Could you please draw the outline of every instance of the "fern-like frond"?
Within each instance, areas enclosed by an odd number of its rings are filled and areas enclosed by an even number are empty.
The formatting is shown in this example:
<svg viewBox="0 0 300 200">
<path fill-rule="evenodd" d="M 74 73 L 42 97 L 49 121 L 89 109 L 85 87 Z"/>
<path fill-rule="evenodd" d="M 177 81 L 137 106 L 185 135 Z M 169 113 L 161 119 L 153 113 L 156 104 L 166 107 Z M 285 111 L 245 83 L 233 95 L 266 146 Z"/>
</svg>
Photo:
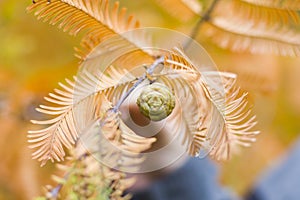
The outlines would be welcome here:
<svg viewBox="0 0 300 200">
<path fill-rule="evenodd" d="M 300 16 L 298 11 L 284 8 L 283 7 L 279 8 L 265 7 L 247 3 L 246 1 L 240 0 L 230 0 L 226 1 L 219 1 L 212 14 L 212 18 L 216 15 L 222 16 L 226 18 L 226 17 L 235 18 L 240 20 L 244 20 L 245 23 L 249 23 L 253 25 L 260 25 L 261 27 L 265 26 L 266 27 L 275 26 L 279 27 L 284 26 L 288 26 L 292 25 L 296 26 L 300 24 Z M 230 12 L 227 11 L 230 10 Z"/>
<path fill-rule="evenodd" d="M 299 31 L 296 31 L 296 26 L 300 25 L 300 16 L 295 10 L 294 12 L 287 10 L 278 11 L 274 9 L 261 8 L 263 10 L 260 10 L 255 6 L 244 5 L 243 3 L 235 3 L 235 1 L 227 1 L 225 2 L 220 2 L 219 6 L 216 9 L 211 22 L 215 25 L 226 30 L 233 30 L 233 32 L 238 32 L 245 35 L 250 34 L 250 35 L 264 38 L 268 38 L 272 40 L 276 40 L 289 43 L 299 43 L 298 39 L 300 35 Z M 224 10 L 230 10 L 233 12 L 224 12 Z"/>
<path fill-rule="evenodd" d="M 41 165 L 45 164 L 47 160 L 51 159 L 53 163 L 54 160 L 60 161 L 64 159 L 65 153 L 63 147 L 64 146 L 68 148 L 72 147 L 75 143 L 78 137 L 78 133 L 76 129 L 74 118 L 74 114 L 72 111 L 73 101 L 72 97 L 73 95 L 73 91 L 72 82 L 68 86 L 60 84 L 64 89 L 64 91 L 56 89 L 56 93 L 50 93 L 48 97 L 44 98 L 51 103 L 59 106 L 47 106 L 41 105 L 40 108 L 37 108 L 37 111 L 47 115 L 54 115 L 55 117 L 49 120 L 42 121 L 32 120 L 32 123 L 44 126 L 47 125 L 47 127 L 39 130 L 29 131 L 29 142 L 34 144 L 29 147 L 38 149 L 32 154 L 33 159 L 37 159 L 42 162 Z"/>
<path fill-rule="evenodd" d="M 224 73 L 213 71 L 209 72 L 200 72 L 197 80 L 190 79 L 190 76 L 184 76 L 188 73 L 181 73 L 179 70 L 178 74 L 182 77 L 180 81 L 172 81 L 169 85 L 175 90 L 175 94 L 180 101 L 179 105 L 183 111 L 190 110 L 194 111 L 182 115 L 187 128 L 178 127 L 178 131 L 185 131 L 185 134 L 191 134 L 184 137 L 184 141 L 189 141 L 189 151 L 191 155 L 199 155 L 201 150 L 210 151 L 211 156 L 218 160 L 223 159 L 228 159 L 231 152 L 236 151 L 236 144 L 247 146 L 256 139 L 253 137 L 259 133 L 251 130 L 256 125 L 255 118 L 251 116 L 251 112 L 247 105 L 246 94 L 242 94 L 239 89 L 235 88 L 236 75 L 229 73 Z M 178 67 L 185 63 L 192 63 L 182 51 L 178 51 L 170 57 L 181 57 L 174 60 L 179 61 L 185 59 L 186 61 L 182 63 L 178 61 Z M 169 63 L 169 67 L 176 69 L 174 61 Z M 179 118 L 173 117 L 174 120 L 181 120 Z M 172 79 L 172 75 L 167 78 Z M 174 124 L 180 123 L 177 121 Z M 176 79 L 181 78 L 177 76 Z"/>
<path fill-rule="evenodd" d="M 122 9 L 120 13 L 118 13 L 119 6 L 116 2 L 111 12 L 109 8 L 108 0 L 100 0 L 84 1 L 80 0 L 76 1 L 72 0 L 51 0 L 50 4 L 47 0 L 39 0 L 32 5 L 28 7 L 28 11 L 34 11 L 38 19 L 43 19 L 44 22 L 49 22 L 49 24 L 56 25 L 61 29 L 66 32 L 72 35 L 77 35 L 81 31 L 87 31 L 88 34 L 97 34 L 98 38 L 104 39 L 113 35 L 135 28 L 139 27 L 139 22 L 130 17 L 125 21 L 126 14 L 126 10 Z"/>
<path fill-rule="evenodd" d="M 101 149 L 106 146 L 107 147 L 105 152 L 100 152 L 105 155 L 106 159 L 105 160 L 106 164 L 110 164 L 114 168 L 124 171 L 133 170 L 138 170 L 139 166 L 144 159 L 140 154 L 142 152 L 146 150 L 151 147 L 152 143 L 157 140 L 154 138 L 146 138 L 138 135 L 125 124 L 120 117 L 120 113 L 112 110 L 108 110 L 105 115 L 102 121 L 100 121 L 101 127 L 100 129 L 103 137 L 99 143 L 101 144 Z"/>
<path fill-rule="evenodd" d="M 273 8 L 283 9 L 296 10 L 300 10 L 300 1 L 298 0 L 240 0 L 251 4 Z"/>
<path fill-rule="evenodd" d="M 195 14 L 193 13 L 197 13 L 199 14 L 202 10 L 202 5 L 196 0 L 156 0 L 157 4 L 164 8 L 171 15 L 181 20 L 182 21 L 186 21 L 190 20 L 195 17 Z"/>
<path fill-rule="evenodd" d="M 125 150 L 135 153 L 139 153 L 144 151 L 150 148 L 153 142 L 157 141 L 156 140 L 155 138 L 147 138 L 140 136 L 139 136 L 132 131 L 121 119 L 119 127 L 122 133 L 122 142 Z"/>
<path fill-rule="evenodd" d="M 300 40 L 299 42 L 300 33 L 298 29 L 300 25 L 299 2 L 290 0 L 282 1 L 243 0 L 232 0 L 222 1 L 218 0 L 210 16 L 205 19 L 201 31 L 210 38 L 215 43 L 223 48 L 229 48 L 230 50 L 238 52 L 243 51 L 248 51 L 252 53 L 257 53 L 261 54 L 266 53 L 270 53 L 278 55 L 291 56 L 300 56 Z M 190 10 L 195 15 L 201 16 L 198 12 L 194 12 L 192 8 Z M 172 7 L 166 7 L 171 13 Z"/>
<path fill-rule="evenodd" d="M 212 41 L 218 45 L 223 48 L 228 48 L 236 52 L 247 51 L 253 53 L 257 53 L 261 54 L 268 53 L 272 53 L 277 55 L 290 56 L 300 56 L 300 44 L 296 43 L 289 43 L 278 40 L 270 40 L 269 38 L 263 37 L 256 35 L 246 34 L 240 33 L 233 30 L 227 30 L 219 27 L 212 24 L 205 24 L 202 29 L 205 33 Z"/>
<path fill-rule="evenodd" d="M 246 98 L 247 94 L 242 92 L 236 88 L 235 83 L 235 78 L 233 74 L 229 73 L 206 72 L 202 75 L 205 77 L 201 83 L 202 84 L 196 88 L 202 87 L 205 90 L 207 98 L 211 101 L 213 108 L 217 114 L 213 115 L 211 120 L 214 120 L 214 116 L 218 119 L 216 123 L 211 124 L 211 127 L 217 126 L 219 120 L 219 127 L 223 128 L 216 132 L 219 136 L 215 144 L 211 153 L 212 157 L 218 160 L 228 159 L 230 156 L 230 152 L 235 152 L 237 145 L 241 145 L 246 147 L 250 146 L 251 143 L 255 141 L 255 136 L 260 132 L 252 130 L 256 124 L 256 117 L 251 115 L 251 108 L 247 105 L 248 103 Z"/>
<path fill-rule="evenodd" d="M 99 72 L 95 75 L 90 74 L 87 72 L 83 72 L 77 77 L 75 77 L 75 84 L 67 79 L 68 86 L 61 84 L 59 85 L 64 89 L 62 90 L 55 89 L 55 93 L 51 93 L 45 99 L 53 105 L 49 106 L 42 105 L 37 110 L 43 114 L 56 116 L 53 118 L 48 120 L 42 121 L 33 120 L 32 123 L 47 127 L 40 130 L 29 131 L 29 142 L 33 144 L 29 147 L 38 149 L 33 154 L 33 158 L 38 159 L 44 165 L 49 159 L 53 161 L 54 159 L 58 161 L 62 160 L 65 155 L 64 146 L 68 148 L 72 147 L 77 140 L 81 132 L 96 119 L 103 116 L 103 113 L 99 112 L 100 108 L 103 106 L 107 107 L 109 105 L 103 105 L 104 98 L 112 99 L 113 95 L 115 100 L 121 95 L 116 94 L 124 92 L 120 90 L 114 90 L 114 88 L 119 86 L 123 89 L 134 81 L 135 77 L 131 76 L 126 70 L 117 70 L 112 67 L 106 74 Z"/>
<path fill-rule="evenodd" d="M 206 109 L 203 90 L 196 91 L 191 87 L 191 83 L 198 80 L 200 76 L 200 74 L 193 64 L 183 57 L 183 49 L 175 48 L 172 54 L 166 56 L 164 68 L 161 73 L 164 76 L 160 76 L 158 80 L 166 85 L 173 90 L 176 96 L 176 106 L 171 115 L 167 121 L 172 128 L 173 133 L 175 137 L 179 137 L 182 141 L 182 144 L 186 146 L 189 154 L 193 156 L 199 155 L 201 150 L 204 154 L 208 152 L 210 147 L 207 144 L 207 139 L 205 133 L 205 128 L 202 122 L 205 118 Z"/>
<path fill-rule="evenodd" d="M 100 123 L 102 124 L 101 129 L 103 136 L 107 138 L 108 140 L 116 143 L 118 147 L 122 148 L 124 150 L 134 153 L 139 153 L 149 148 L 151 144 L 155 141 L 155 138 L 145 138 L 137 135 L 122 121 L 120 117 L 120 113 L 116 112 L 112 110 L 108 110 L 103 118 Z"/>
<path fill-rule="evenodd" d="M 188 152 L 190 156 L 195 156 L 199 155 L 200 151 L 208 153 L 210 148 L 207 144 L 207 139 L 205 133 L 205 129 L 202 122 L 205 118 L 205 114 L 207 113 L 207 107 L 203 104 L 203 100 L 204 94 L 202 97 L 199 93 L 203 91 L 193 91 L 193 88 L 190 87 L 190 83 L 182 73 L 183 72 L 178 71 L 178 76 L 174 76 L 175 70 L 172 75 L 161 77 L 158 80 L 174 90 L 177 99 L 175 109 L 173 110 L 171 115 L 167 118 L 167 122 L 172 129 L 174 136 L 179 138 L 186 147 Z"/>
<path fill-rule="evenodd" d="M 250 4 L 234 0 L 229 1 L 220 1 L 208 22 L 209 24 L 202 29 L 207 35 L 211 37 L 214 42 L 224 48 L 229 48 L 234 51 L 243 51 L 248 50 L 253 53 L 272 53 L 280 55 L 299 56 L 300 43 L 299 41 L 300 33 L 295 28 L 300 25 L 300 16 L 298 12 L 289 10 L 264 7 L 257 6 Z M 227 12 L 228 9 L 232 12 Z"/>
<path fill-rule="evenodd" d="M 80 32 L 85 33 L 81 43 L 83 48 L 84 49 L 79 50 L 78 57 L 83 60 L 84 60 L 89 53 L 101 42 L 113 37 L 118 37 L 121 41 L 129 46 L 135 46 L 134 44 L 121 36 L 119 34 L 132 29 L 139 27 L 139 22 L 135 20 L 132 16 L 126 18 L 126 10 L 124 7 L 119 13 L 119 2 L 115 3 L 112 9 L 109 8 L 108 0 L 93 0 L 89 1 L 81 0 L 51 0 L 51 3 L 46 0 L 37 0 L 34 4 L 28 7 L 28 11 L 34 12 L 38 19 L 43 19 L 43 21 L 53 25 L 57 25 L 60 29 L 72 35 L 76 35 Z M 139 56 L 143 56 L 148 60 L 150 56 L 141 50 Z"/>
</svg>

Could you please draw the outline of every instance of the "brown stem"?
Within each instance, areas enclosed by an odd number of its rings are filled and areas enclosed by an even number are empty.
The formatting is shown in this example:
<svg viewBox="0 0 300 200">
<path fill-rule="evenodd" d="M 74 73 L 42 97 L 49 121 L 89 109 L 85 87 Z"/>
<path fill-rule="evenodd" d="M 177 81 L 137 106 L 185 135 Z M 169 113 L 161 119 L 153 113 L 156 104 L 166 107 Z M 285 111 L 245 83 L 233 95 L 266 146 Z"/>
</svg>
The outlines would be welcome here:
<svg viewBox="0 0 300 200">
<path fill-rule="evenodd" d="M 184 49 L 188 48 L 192 41 L 195 39 L 200 28 L 203 24 L 205 22 L 210 20 L 211 14 L 215 8 L 219 0 L 214 0 L 209 7 L 202 17 L 200 18 L 192 30 L 190 37 L 190 38 L 186 43 L 184 46 Z"/>
</svg>

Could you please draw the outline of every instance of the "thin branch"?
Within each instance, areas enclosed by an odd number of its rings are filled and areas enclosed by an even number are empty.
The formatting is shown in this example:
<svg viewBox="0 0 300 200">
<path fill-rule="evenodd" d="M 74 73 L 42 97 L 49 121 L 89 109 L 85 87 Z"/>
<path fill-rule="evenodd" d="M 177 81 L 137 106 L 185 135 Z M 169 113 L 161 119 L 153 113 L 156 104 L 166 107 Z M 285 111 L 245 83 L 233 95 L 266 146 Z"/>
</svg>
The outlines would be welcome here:
<svg viewBox="0 0 300 200">
<path fill-rule="evenodd" d="M 124 94 L 118 102 L 117 103 L 115 107 L 114 105 L 113 112 L 117 113 L 119 109 L 122 104 L 131 93 L 146 79 L 147 79 L 147 75 L 152 75 L 155 69 L 158 65 L 163 63 L 164 61 L 164 57 L 162 56 L 155 60 L 153 63 L 146 71 L 142 76 L 138 78 L 137 82 L 127 91 L 125 95 Z"/>
<path fill-rule="evenodd" d="M 116 106 L 114 106 L 113 111 L 114 112 L 118 112 L 118 111 L 122 104 L 133 91 L 146 79 L 147 79 L 147 75 L 152 75 L 156 67 L 164 61 L 164 57 L 162 56 L 155 60 L 153 63 L 142 76 L 138 78 L 137 82 L 127 91 L 125 95 L 123 95 L 121 99 L 117 102 Z M 196 36 L 198 31 L 201 26 L 205 21 L 209 21 L 210 17 L 211 14 L 217 4 L 217 2 L 220 0 L 214 0 L 211 4 L 210 6 L 204 14 L 197 23 L 193 29 L 189 40 L 188 40 L 184 46 L 184 50 L 185 49 L 189 46 L 193 39 L 195 39 Z"/>
<path fill-rule="evenodd" d="M 192 30 L 190 37 L 190 38 L 186 43 L 184 46 L 184 49 L 188 48 L 188 47 L 194 39 L 195 39 L 200 28 L 203 24 L 205 22 L 210 20 L 211 14 L 215 8 L 219 0 L 214 0 L 209 7 L 202 17 L 200 18 Z"/>
<path fill-rule="evenodd" d="M 147 70 L 143 75 L 144 76 L 139 77 L 137 81 L 117 103 L 115 107 L 114 105 L 113 112 L 118 112 L 119 109 L 122 104 L 131 93 L 146 79 L 147 79 L 147 75 L 152 75 L 156 67 L 160 64 L 164 62 L 164 57 L 162 56 L 155 60 L 153 63 Z M 193 39 L 195 39 L 199 29 L 204 22 L 209 21 L 211 13 L 212 13 L 217 4 L 219 0 L 214 0 L 211 4 L 210 6 L 204 14 L 203 17 L 201 17 L 193 29 L 189 40 L 188 40 L 184 46 L 184 50 L 185 49 L 189 46 Z"/>
</svg>

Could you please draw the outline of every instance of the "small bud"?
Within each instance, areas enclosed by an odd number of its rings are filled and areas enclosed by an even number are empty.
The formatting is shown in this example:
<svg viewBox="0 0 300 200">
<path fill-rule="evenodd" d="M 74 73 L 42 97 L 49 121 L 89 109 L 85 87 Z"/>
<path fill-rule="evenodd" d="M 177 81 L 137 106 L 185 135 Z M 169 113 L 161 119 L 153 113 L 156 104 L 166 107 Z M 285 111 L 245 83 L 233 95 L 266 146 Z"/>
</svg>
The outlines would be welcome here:
<svg viewBox="0 0 300 200">
<path fill-rule="evenodd" d="M 146 85 L 143 89 L 140 95 L 137 100 L 137 104 L 139 107 L 141 113 L 145 116 L 154 121 L 159 121 L 165 118 L 170 115 L 175 106 L 175 99 L 174 95 L 170 89 L 165 85 L 157 82 L 147 86 Z"/>
</svg>

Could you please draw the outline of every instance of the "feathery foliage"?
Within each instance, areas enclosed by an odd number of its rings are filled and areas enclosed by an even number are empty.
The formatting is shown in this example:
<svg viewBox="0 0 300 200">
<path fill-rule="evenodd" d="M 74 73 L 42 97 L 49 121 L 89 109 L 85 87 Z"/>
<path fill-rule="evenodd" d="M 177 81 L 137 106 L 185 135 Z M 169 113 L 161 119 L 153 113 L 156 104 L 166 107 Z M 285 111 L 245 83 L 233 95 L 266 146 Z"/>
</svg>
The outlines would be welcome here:
<svg viewBox="0 0 300 200">
<path fill-rule="evenodd" d="M 200 32 L 207 36 L 218 45 L 223 48 L 229 48 L 230 50 L 238 52 L 243 51 L 248 51 L 252 53 L 271 53 L 286 56 L 300 56 L 299 28 L 300 26 L 299 2 L 291 0 L 281 1 L 230 0 L 226 1 L 215 0 L 209 16 L 205 16 L 200 12 L 196 12 L 192 9 L 182 9 L 181 14 L 176 16 L 191 16 L 191 12 L 200 17 L 204 26 L 202 26 Z M 171 11 L 172 7 L 165 5 L 166 10 Z M 173 11 L 177 12 L 178 8 Z"/>
<path fill-rule="evenodd" d="M 136 46 L 121 36 L 120 33 L 137 28 L 140 26 L 138 21 L 132 16 L 126 18 L 126 9 L 122 8 L 119 12 L 119 2 L 114 3 L 113 9 L 110 9 L 108 0 L 94 0 L 88 1 L 80 0 L 76 1 L 70 0 L 51 0 L 50 2 L 47 0 L 37 0 L 33 5 L 29 6 L 27 10 L 34 13 L 38 18 L 52 25 L 56 25 L 65 32 L 67 32 L 71 35 L 76 35 L 80 32 L 84 33 L 81 43 L 82 48 L 77 49 L 77 55 L 80 59 L 84 60 L 89 53 L 100 43 L 112 37 L 119 38 L 119 39 L 123 45 Z M 143 56 L 147 59 L 152 59 L 149 55 L 140 50 L 139 56 Z"/>
<path fill-rule="evenodd" d="M 175 91 L 177 91 L 180 102 L 181 109 L 177 110 L 173 115 L 176 121 L 183 118 L 185 123 L 178 121 L 172 123 L 181 125 L 175 131 L 177 135 L 182 133 L 191 134 L 184 137 L 183 143 L 187 142 L 189 150 L 188 150 L 191 155 L 197 156 L 203 147 L 210 155 L 218 160 L 229 159 L 230 153 L 235 151 L 237 144 L 244 146 L 248 146 L 255 141 L 255 136 L 260 132 L 252 130 L 256 123 L 255 116 L 251 116 L 251 111 L 247 105 L 246 94 L 237 89 L 235 85 L 236 78 L 235 74 L 210 71 L 206 72 L 198 72 L 197 76 L 185 73 L 177 70 L 182 68 L 191 69 L 194 73 L 196 68 L 192 66 L 192 63 L 181 50 L 177 49 L 166 62 L 171 68 L 176 69 L 177 73 L 181 74 L 178 78 L 183 80 L 172 81 L 171 85 L 173 85 Z M 179 117 L 181 111 L 184 117 Z M 192 112 L 184 112 L 189 109 Z"/>
<path fill-rule="evenodd" d="M 300 2 L 297 0 L 263 0 L 241 0 L 248 3 L 257 5 L 262 6 L 274 8 L 294 10 L 299 10 L 300 8 Z"/>
<path fill-rule="evenodd" d="M 125 178 L 124 174 L 113 169 L 125 171 L 137 169 L 142 162 L 144 158 L 140 156 L 142 152 L 150 148 L 156 138 L 145 138 L 136 133 L 122 121 L 119 108 L 128 96 L 141 84 L 150 84 L 157 82 L 166 86 L 170 97 L 174 94 L 177 99 L 173 112 L 166 120 L 175 126 L 174 136 L 180 137 L 190 155 L 199 156 L 203 152 L 218 160 L 228 159 L 235 150 L 237 145 L 248 146 L 254 141 L 258 131 L 252 131 L 256 123 L 247 104 L 246 95 L 235 87 L 236 75 L 229 73 L 222 73 L 214 71 L 201 72 L 200 66 L 196 66 L 181 49 L 176 48 L 168 55 L 160 54 L 155 56 L 139 48 L 139 44 L 144 44 L 143 38 L 127 38 L 121 33 L 138 27 L 138 23 L 131 17 L 126 18 L 125 8 L 119 12 L 119 4 L 115 3 L 113 9 L 109 8 L 108 0 L 93 0 L 89 1 L 79 0 L 39 0 L 29 7 L 28 11 L 34 11 L 36 16 L 44 21 L 57 26 L 72 35 L 82 32 L 83 36 L 81 44 L 84 49 L 80 55 L 81 67 L 89 70 L 82 70 L 73 81 L 66 80 L 67 84 L 60 84 L 62 89 L 57 89 L 45 99 L 50 105 L 41 105 L 36 111 L 53 117 L 46 120 L 31 120 L 35 124 L 41 126 L 40 130 L 29 131 L 29 136 L 30 147 L 36 149 L 32 157 L 41 161 L 41 165 L 45 165 L 48 160 L 55 161 L 64 160 L 66 148 L 71 149 L 72 167 L 65 167 L 66 173 L 65 178 L 59 179 L 59 185 L 49 190 L 50 197 L 56 197 L 65 183 L 71 181 L 73 192 L 67 195 L 78 195 L 88 198 L 99 198 L 108 193 L 110 199 L 123 199 L 122 192 L 133 183 Z M 103 45 L 111 52 L 118 53 L 119 49 L 125 47 L 135 49 L 107 66 L 103 62 L 98 46 Z M 201 7 L 195 7 L 195 1 L 179 1 L 186 6 L 185 12 L 200 12 Z M 142 64 L 147 68 L 142 74 L 131 74 L 129 71 Z M 145 97 L 155 101 L 157 97 L 147 93 Z M 163 64 L 163 70 L 156 72 L 155 68 L 159 64 Z M 108 163 L 109 167 L 104 166 L 97 159 L 104 160 Z M 212 23 L 214 18 L 208 18 L 207 24 Z M 179 9 L 178 5 L 172 4 L 174 9 Z M 103 72 L 97 69 L 107 67 Z M 84 185 L 78 185 L 79 178 Z M 98 187 L 107 188 L 102 190 Z M 153 94 L 158 95 L 155 90 Z"/>
<path fill-rule="evenodd" d="M 92 75 L 84 71 L 80 77 L 74 78 L 77 81 L 74 83 L 68 80 L 69 86 L 60 84 L 64 90 L 55 90 L 56 93 L 50 93 L 48 97 L 44 98 L 49 102 L 59 106 L 46 106 L 42 105 L 36 110 L 42 113 L 56 116 L 52 119 L 43 121 L 32 120 L 33 124 L 48 125 L 47 127 L 40 130 L 33 131 L 29 131 L 29 143 L 35 143 L 29 147 L 34 148 L 38 148 L 38 150 L 32 154 L 36 158 L 44 165 L 49 159 L 58 161 L 62 160 L 65 155 L 63 147 L 71 148 L 77 140 L 79 136 L 78 132 L 82 131 L 97 119 L 103 117 L 103 113 L 99 112 L 99 107 L 104 106 L 106 107 L 110 105 L 101 105 L 102 102 L 108 104 L 104 99 L 106 97 L 109 99 L 117 99 L 136 78 L 132 76 L 125 70 L 117 70 L 113 68 L 105 75 L 99 71 L 97 75 Z M 80 115 L 80 119 L 75 119 L 74 113 L 76 109 L 85 110 L 84 115 Z M 118 95 L 115 89 L 118 86 L 124 90 L 117 90 L 121 93 Z M 119 81 L 121 77 L 123 81 Z"/>
</svg>

